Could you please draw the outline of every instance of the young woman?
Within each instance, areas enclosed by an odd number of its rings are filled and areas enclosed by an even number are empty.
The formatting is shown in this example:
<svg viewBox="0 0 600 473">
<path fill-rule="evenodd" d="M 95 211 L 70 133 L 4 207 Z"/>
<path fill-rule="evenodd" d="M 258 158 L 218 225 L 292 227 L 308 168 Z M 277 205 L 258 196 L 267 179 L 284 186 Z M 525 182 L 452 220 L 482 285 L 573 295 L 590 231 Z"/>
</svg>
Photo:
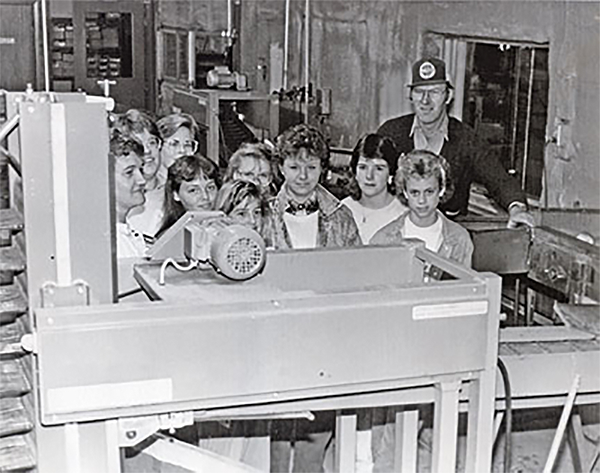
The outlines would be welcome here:
<svg viewBox="0 0 600 473">
<path fill-rule="evenodd" d="M 252 182 L 261 188 L 261 189 L 267 196 L 276 194 L 279 188 L 278 174 L 274 166 L 273 159 L 273 152 L 266 144 L 260 143 L 243 143 L 232 155 L 229 161 L 228 166 L 224 174 L 224 182 L 235 180 L 240 180 Z"/>
<path fill-rule="evenodd" d="M 353 151 L 351 162 L 351 168 L 355 178 L 355 188 L 352 196 L 345 198 L 342 202 L 351 210 L 362 240 L 364 244 L 368 244 L 375 233 L 381 228 L 404 213 L 407 209 L 393 194 L 393 177 L 396 171 L 398 154 L 390 138 L 375 134 L 368 134 L 359 140 Z"/>
<path fill-rule="evenodd" d="M 199 128 L 196 122 L 192 116 L 184 113 L 176 113 L 164 117 L 157 121 L 157 126 L 162 140 L 161 155 L 162 164 L 165 172 L 176 159 L 182 156 L 195 154 L 198 150 L 198 138 Z"/>
<path fill-rule="evenodd" d="M 275 156 L 284 179 L 282 186 L 277 195 L 270 202 L 273 244 L 275 249 L 361 246 L 362 242 L 350 210 L 320 184 L 323 174 L 328 171 L 330 152 L 326 141 L 320 130 L 305 124 L 300 124 L 285 130 L 277 139 L 277 152 Z"/>
<path fill-rule="evenodd" d="M 180 218 L 188 210 L 213 210 L 215 201 L 220 184 L 220 178 L 216 164 L 206 157 L 198 155 L 187 155 L 179 158 L 169 167 L 167 181 L 165 187 L 165 195 L 161 228 L 157 234 L 160 235 Z"/>
<path fill-rule="evenodd" d="M 217 195 L 214 209 L 224 212 L 233 222 L 243 225 L 254 230 L 263 235 L 265 219 L 267 214 L 267 206 L 264 195 L 259 187 L 251 182 L 239 180 L 233 180 L 223 184 Z"/>
</svg>

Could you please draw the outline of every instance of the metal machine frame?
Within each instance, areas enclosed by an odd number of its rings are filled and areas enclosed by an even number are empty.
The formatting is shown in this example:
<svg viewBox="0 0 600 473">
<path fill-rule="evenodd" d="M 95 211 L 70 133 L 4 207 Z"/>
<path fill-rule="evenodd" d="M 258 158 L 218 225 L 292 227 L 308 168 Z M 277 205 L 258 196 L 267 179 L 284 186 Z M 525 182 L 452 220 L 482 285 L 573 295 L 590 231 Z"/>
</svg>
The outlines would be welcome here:
<svg viewBox="0 0 600 473">
<path fill-rule="evenodd" d="M 465 382 L 469 387 L 468 471 L 485 471 L 491 463 L 491 455 L 501 279 L 493 274 L 479 274 L 442 259 L 414 244 L 404 247 L 324 250 L 270 254 L 264 273 L 242 285 L 220 284 L 212 272 L 187 273 L 184 279 L 174 274 L 166 276 L 182 284 L 171 291 L 173 298 L 166 303 L 107 305 L 37 309 L 36 316 L 41 422 L 46 425 L 72 425 L 118 419 L 117 426 L 136 418 L 194 411 L 207 420 L 228 408 L 231 416 L 267 416 L 300 410 L 339 410 L 337 469 L 346 472 L 354 470 L 355 446 L 350 439 L 356 427 L 356 417 L 341 410 L 359 407 L 435 402 L 433 471 L 453 471 L 456 459 L 459 394 Z M 454 276 L 452 280 L 423 283 L 423 264 L 434 264 Z M 158 283 L 152 277 L 158 264 L 137 267 L 136 276 L 151 293 Z M 105 438 L 117 450 L 123 433 L 117 429 Z M 194 285 L 200 289 L 183 303 L 172 302 Z M 416 460 L 403 445 L 402 465 L 408 467 Z M 210 293 L 211 301 L 200 301 Z"/>
<path fill-rule="evenodd" d="M 500 308 L 500 279 L 497 275 L 467 270 L 417 246 L 305 251 L 269 254 L 265 272 L 244 284 L 223 283 L 216 274 L 196 271 L 161 289 L 156 283 L 157 264 L 147 263 L 134 267 L 137 280 L 152 297 L 163 302 L 117 304 L 117 267 L 114 253 L 105 105 L 90 102 L 81 94 L 13 94 L 7 99 L 11 119 L 18 115 L 19 135 L 10 135 L 11 152 L 21 156 L 29 302 L 35 332 L 22 344 L 34 353 L 38 472 L 107 472 L 120 470 L 119 447 L 131 446 L 161 429 L 176 428 L 197 421 L 224 418 L 280 418 L 306 411 L 337 410 L 337 470 L 354 472 L 356 415 L 348 410 L 373 406 L 435 403 L 433 471 L 453 471 L 456 459 L 458 410 L 468 409 L 467 471 L 489 471 L 494 434 L 493 408 L 503 409 L 501 398 L 495 404 Z M 400 471 L 415 471 L 417 410 L 398 410 L 396 464 Z M 561 404 L 572 376 L 565 375 L 545 387 L 516 385 L 523 405 Z M 596 373 L 600 362 L 597 349 L 575 354 L 558 352 L 552 357 L 573 373 Z M 506 351 L 500 354 L 516 377 L 527 379 L 530 368 L 545 363 L 540 353 L 514 354 Z M 580 391 L 591 402 L 597 402 L 598 379 L 591 376 L 582 379 Z M 452 276 L 448 280 L 423 282 L 423 268 L 431 263 Z M 521 342 L 525 327 L 503 337 L 507 343 Z M 132 261 L 120 261 L 119 274 L 133 275 Z M 588 343 L 588 338 L 577 335 L 575 344 Z M 543 335 L 556 342 L 557 331 Z M 246 348 L 243 357 L 236 353 L 240 345 Z"/>
</svg>

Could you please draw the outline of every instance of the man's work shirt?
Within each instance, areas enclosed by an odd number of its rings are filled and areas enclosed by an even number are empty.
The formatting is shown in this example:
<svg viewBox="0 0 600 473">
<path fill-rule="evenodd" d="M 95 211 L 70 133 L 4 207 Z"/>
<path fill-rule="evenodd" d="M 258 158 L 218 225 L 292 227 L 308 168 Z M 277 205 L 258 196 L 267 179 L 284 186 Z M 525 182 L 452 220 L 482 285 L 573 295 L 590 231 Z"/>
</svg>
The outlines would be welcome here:
<svg viewBox="0 0 600 473">
<path fill-rule="evenodd" d="M 452 183 L 454 188 L 452 197 L 439 207 L 447 215 L 467 214 L 471 182 L 475 181 L 485 186 L 492 198 L 502 207 L 506 209 L 514 201 L 526 203 L 525 196 L 517 179 L 507 173 L 491 146 L 486 142 L 477 136 L 472 128 L 453 117 L 447 117 L 447 138 L 443 139 L 443 144 L 439 154 L 447 160 L 450 166 Z M 411 114 L 388 120 L 378 128 L 377 133 L 390 138 L 395 142 L 397 149 L 400 153 L 407 153 L 415 149 L 415 139 L 412 133 L 416 115 Z"/>
<path fill-rule="evenodd" d="M 413 137 L 414 149 L 420 149 L 427 150 L 436 154 L 439 155 L 444 145 L 444 140 L 448 140 L 448 124 L 449 120 L 447 115 L 444 115 L 439 127 L 432 136 L 428 137 L 423 130 L 416 115 L 415 115 L 410 135 Z"/>
</svg>

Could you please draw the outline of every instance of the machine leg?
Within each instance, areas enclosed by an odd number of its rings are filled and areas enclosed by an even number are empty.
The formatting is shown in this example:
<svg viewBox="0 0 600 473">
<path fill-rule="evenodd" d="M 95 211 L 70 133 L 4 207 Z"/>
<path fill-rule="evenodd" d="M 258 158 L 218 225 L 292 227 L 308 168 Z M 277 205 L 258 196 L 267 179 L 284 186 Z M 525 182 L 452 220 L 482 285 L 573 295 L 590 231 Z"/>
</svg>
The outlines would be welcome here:
<svg viewBox="0 0 600 473">
<path fill-rule="evenodd" d="M 417 454 L 419 413 L 418 409 L 405 409 L 403 408 L 395 413 L 395 437 L 394 460 L 394 471 L 400 471 L 404 473 L 409 473 L 416 472 L 417 462 Z"/>
<path fill-rule="evenodd" d="M 435 385 L 435 399 L 434 410 L 432 467 L 431 471 L 434 473 L 441 473 L 454 472 L 456 468 L 457 437 L 458 431 L 458 411 L 460 380 L 443 381 Z"/>
<path fill-rule="evenodd" d="M 466 456 L 466 463 L 465 472 L 482 472 L 491 470 L 492 450 L 495 437 L 494 419 L 495 399 L 495 370 L 486 370 L 481 373 L 479 378 L 471 380 L 469 384 L 469 401 Z"/>
<path fill-rule="evenodd" d="M 584 467 L 588 467 L 590 460 L 589 455 L 586 455 L 587 451 L 586 446 L 587 442 L 583 433 L 583 428 L 580 415 L 575 408 L 567 428 L 567 439 L 572 458 L 573 466 L 575 471 L 587 471 Z"/>
<path fill-rule="evenodd" d="M 526 290 L 526 305 L 525 322 L 525 326 L 531 326 L 533 323 L 533 318 L 535 310 L 536 294 L 533 290 L 528 287 Z"/>
<path fill-rule="evenodd" d="M 335 461 L 335 470 L 339 472 L 348 473 L 355 473 L 356 452 L 357 418 L 357 414 L 346 414 L 339 412 L 336 416 L 336 438 Z"/>
<path fill-rule="evenodd" d="M 121 469 L 121 461 L 118 437 L 118 420 L 109 420 L 104 422 L 72 423 L 60 426 L 40 427 L 37 432 L 38 442 L 45 447 L 38 451 L 38 472 L 43 473 L 63 472 L 68 473 L 119 473 Z"/>
</svg>

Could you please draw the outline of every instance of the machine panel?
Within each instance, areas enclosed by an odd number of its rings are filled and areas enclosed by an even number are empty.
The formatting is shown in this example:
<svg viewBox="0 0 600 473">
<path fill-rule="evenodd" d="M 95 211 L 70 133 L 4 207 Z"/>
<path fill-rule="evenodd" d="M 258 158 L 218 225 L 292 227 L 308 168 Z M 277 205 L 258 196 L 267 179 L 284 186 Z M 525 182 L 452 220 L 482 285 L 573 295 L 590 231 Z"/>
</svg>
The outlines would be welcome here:
<svg viewBox="0 0 600 473">
<path fill-rule="evenodd" d="M 209 270 L 187 273 L 167 272 L 163 292 L 180 295 L 187 292 L 189 297 L 174 304 L 172 296 L 167 302 L 37 310 L 39 366 L 43 422 L 50 424 L 131 415 L 268 403 L 431 384 L 439 376 L 450 375 L 468 379 L 495 364 L 499 310 L 499 278 L 460 268 L 414 246 L 407 247 L 269 254 L 265 272 L 247 283 L 232 283 Z M 421 268 L 428 259 L 456 276 L 446 281 L 423 282 Z M 157 265 L 152 263 L 137 268 L 138 278 L 147 288 L 156 287 Z M 385 282 L 378 276 L 384 260 L 396 270 L 396 277 Z M 354 256 L 356 266 L 348 265 Z M 283 279 L 281 270 L 290 275 Z"/>
</svg>

